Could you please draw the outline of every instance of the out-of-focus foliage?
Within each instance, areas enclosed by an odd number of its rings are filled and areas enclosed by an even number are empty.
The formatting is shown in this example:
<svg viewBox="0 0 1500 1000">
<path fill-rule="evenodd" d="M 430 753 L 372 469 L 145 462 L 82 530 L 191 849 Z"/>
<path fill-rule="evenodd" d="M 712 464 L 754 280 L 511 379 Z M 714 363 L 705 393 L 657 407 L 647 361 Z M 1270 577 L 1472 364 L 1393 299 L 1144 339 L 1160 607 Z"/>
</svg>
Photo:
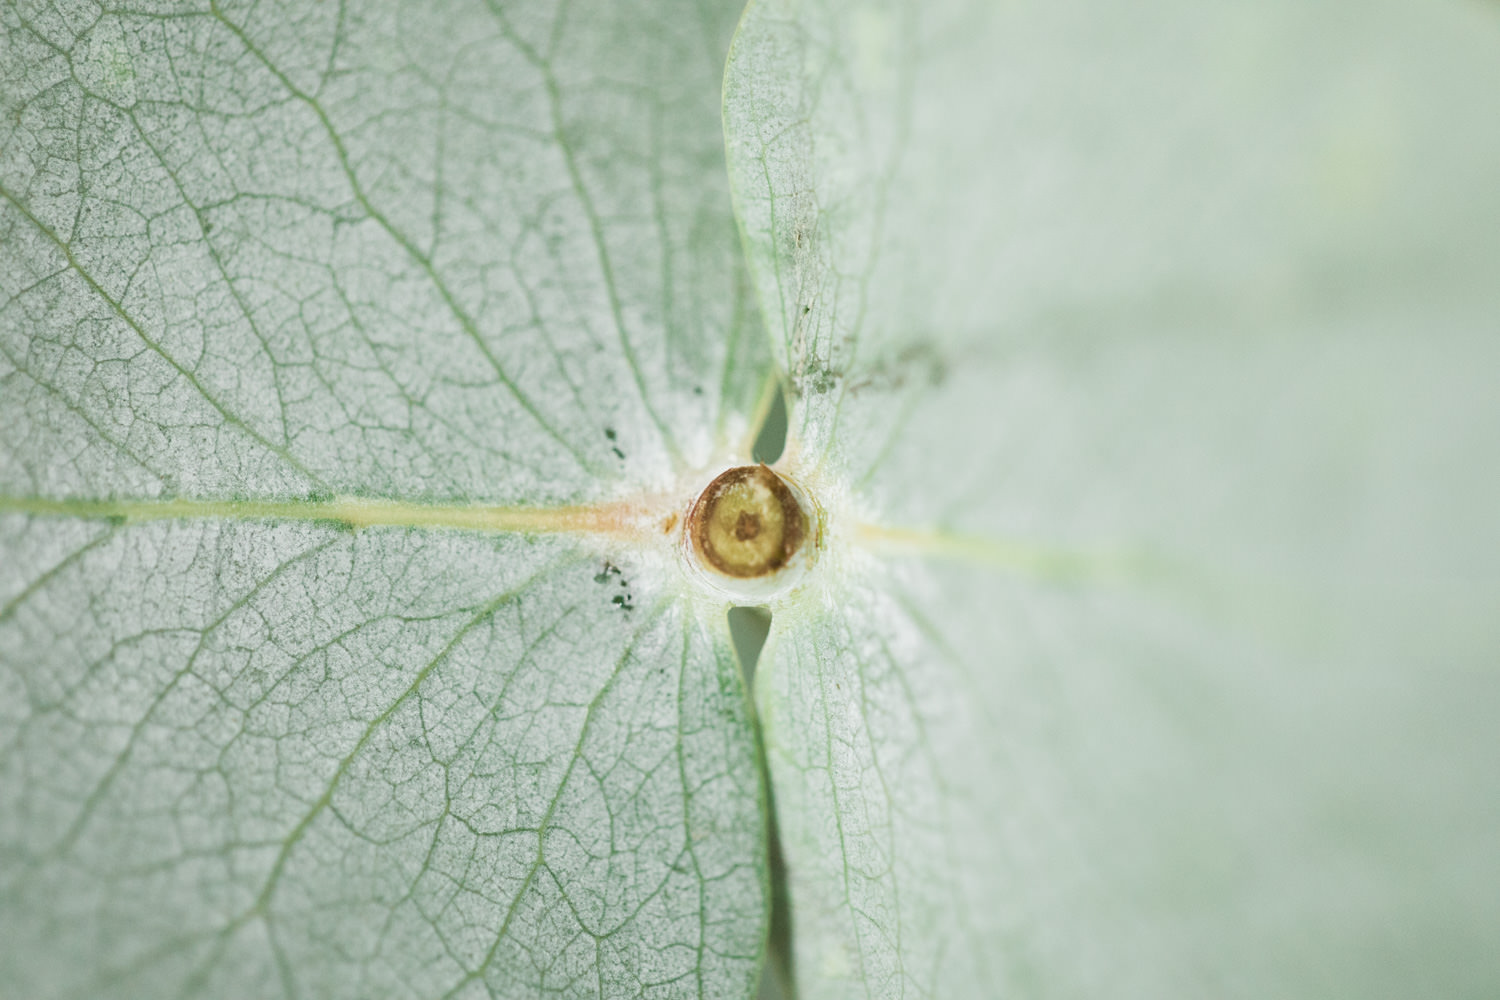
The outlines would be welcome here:
<svg viewBox="0 0 1500 1000">
<path fill-rule="evenodd" d="M 725 80 L 730 177 L 774 351 L 796 386 L 794 444 L 868 522 L 932 529 L 926 539 L 885 539 L 914 557 L 852 568 L 821 604 L 776 616 L 757 689 L 789 872 L 796 974 L 804 997 L 1491 996 L 1500 982 L 1489 930 L 1500 922 L 1500 776 L 1493 716 L 1500 703 L 1500 392 L 1500 15 L 1491 5 L 1286 0 L 1248 5 L 759 0 L 738 33 Z"/>
</svg>

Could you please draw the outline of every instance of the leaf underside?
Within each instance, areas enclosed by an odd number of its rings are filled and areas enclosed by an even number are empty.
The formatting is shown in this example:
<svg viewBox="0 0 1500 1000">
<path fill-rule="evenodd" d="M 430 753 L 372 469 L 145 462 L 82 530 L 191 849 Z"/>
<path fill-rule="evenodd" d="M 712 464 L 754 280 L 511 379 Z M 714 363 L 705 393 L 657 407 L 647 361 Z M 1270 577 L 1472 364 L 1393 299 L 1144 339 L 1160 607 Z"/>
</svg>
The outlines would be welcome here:
<svg viewBox="0 0 1500 1000">
<path fill-rule="evenodd" d="M 0 762 L 0 992 L 22 996 L 751 996 L 768 951 L 767 774 L 774 789 L 792 938 L 770 964 L 803 997 L 1490 996 L 1500 979 L 1486 930 L 1500 923 L 1495 744 L 1500 458 L 1494 450 L 1500 135 L 1500 21 L 1465 5 L 1278 1 L 1233 13 L 1167 1 L 1123 10 L 956 0 L 756 0 L 743 15 L 731 2 L 327 3 L 186 5 L 10 4 L 0 17 Z M 796 592 L 775 598 L 750 701 L 724 607 L 684 576 L 669 535 L 586 531 L 623 498 L 670 496 L 771 446 L 759 430 L 785 382 L 785 469 L 818 498 L 826 516 L 818 560 Z"/>
<path fill-rule="evenodd" d="M 669 485 L 743 435 L 769 369 L 729 210 L 716 97 L 734 4 L 275 4 L 100 8 L 85 3 L 8 5 L 0 12 L 4 115 L 0 131 L 0 625 L 0 992 L 22 996 L 747 996 L 758 977 L 766 919 L 763 805 L 748 704 L 722 612 L 689 600 L 671 563 L 603 538 L 435 531 L 430 511 L 590 504 Z M 388 525 L 349 531 L 348 511 L 387 501 Z M 178 500 L 189 519 L 150 520 Z"/>
<path fill-rule="evenodd" d="M 830 484 L 866 522 L 924 529 L 866 531 L 891 558 L 852 555 L 823 593 L 777 615 L 758 670 L 757 695 L 788 873 L 797 979 L 804 997 L 1491 995 L 1500 975 L 1485 929 L 1500 921 L 1500 868 L 1490 843 L 1500 812 L 1491 711 L 1497 700 L 1500 478 L 1496 261 L 1500 261 L 1500 133 L 1490 97 L 1500 89 L 1500 18 L 1470 4 L 1269 3 L 1234 11 L 1168 2 L 1110 10 L 1089 3 L 756 1 L 735 37 L 726 78 L 726 130 L 736 207 L 773 349 L 796 391 L 790 434 L 806 477 Z"/>
</svg>

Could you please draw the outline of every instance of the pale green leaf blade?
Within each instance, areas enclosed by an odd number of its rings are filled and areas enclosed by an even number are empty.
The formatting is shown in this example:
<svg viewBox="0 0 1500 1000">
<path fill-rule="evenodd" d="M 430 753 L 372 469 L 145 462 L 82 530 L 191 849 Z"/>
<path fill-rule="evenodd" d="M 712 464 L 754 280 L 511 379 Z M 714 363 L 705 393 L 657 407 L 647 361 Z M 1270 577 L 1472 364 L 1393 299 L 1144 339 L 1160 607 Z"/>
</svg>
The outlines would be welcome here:
<svg viewBox="0 0 1500 1000">
<path fill-rule="evenodd" d="M 0 756 L 5 877 L 0 889 L 0 980 L 22 996 L 289 996 L 746 995 L 757 976 L 763 912 L 759 782 L 738 669 L 721 619 L 705 626 L 648 566 L 604 573 L 571 544 L 406 531 L 193 522 L 127 528 L 2 519 L 26 592 L 6 592 L 0 646 L 6 695 Z"/>
<path fill-rule="evenodd" d="M 755 339 L 740 336 L 750 319 L 724 187 L 715 95 L 733 6 L 588 5 L 289 4 L 101 11 L 87 4 L 7 7 L 0 200 L 3 240 L 4 492 L 28 495 L 297 495 L 311 490 L 535 502 L 598 495 L 620 480 L 638 487 L 702 464 L 751 405 L 761 380 Z"/>
<path fill-rule="evenodd" d="M 750 721 L 721 613 L 690 607 L 668 540 L 493 537 L 432 530 L 427 503 L 541 506 L 634 496 L 671 485 L 743 436 L 767 371 L 728 206 L 716 96 L 734 4 L 289 4 L 6 5 L 0 22 L 0 672 L 0 984 L 23 996 L 733 996 L 752 989 L 764 930 L 763 815 Z M 411 528 L 308 523 L 352 496 L 386 498 Z"/>
<path fill-rule="evenodd" d="M 778 617 L 758 693 L 789 867 L 798 979 L 810 996 L 1490 995 L 1500 978 L 1484 929 L 1500 920 L 1493 836 L 1500 811 L 1488 710 L 1497 703 L 1500 454 L 1496 452 L 1500 233 L 1500 132 L 1488 98 L 1500 88 L 1500 18 L 1480 5 L 1271 4 L 1234 12 L 1170 3 L 1110 11 L 1084 5 L 764 3 L 749 12 L 730 59 L 725 116 L 738 211 L 774 342 L 795 384 L 793 470 L 839 494 L 825 575 L 796 614 Z"/>
</svg>

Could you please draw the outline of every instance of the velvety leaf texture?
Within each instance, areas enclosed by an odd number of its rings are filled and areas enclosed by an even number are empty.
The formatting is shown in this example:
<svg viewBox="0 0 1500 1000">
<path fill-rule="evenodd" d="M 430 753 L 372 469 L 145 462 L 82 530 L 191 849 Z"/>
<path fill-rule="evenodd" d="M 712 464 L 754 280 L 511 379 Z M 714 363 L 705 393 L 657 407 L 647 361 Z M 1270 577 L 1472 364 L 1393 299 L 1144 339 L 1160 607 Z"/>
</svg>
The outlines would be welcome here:
<svg viewBox="0 0 1500 1000">
<path fill-rule="evenodd" d="M 767 369 L 729 210 L 717 96 L 733 5 L 607 4 L 8 4 L 3 11 L 0 211 L 0 546 L 0 994 L 19 997 L 743 996 L 754 987 L 765 929 L 763 811 L 747 701 L 721 612 L 687 602 L 672 562 L 576 540 L 237 518 L 234 501 L 314 502 L 332 495 L 484 504 L 582 502 L 663 484 L 743 431 Z M 143 523 L 122 511 L 181 497 L 216 517 Z M 120 503 L 113 520 L 28 515 L 27 503 Z"/>
<path fill-rule="evenodd" d="M 1471 4 L 1270 3 L 1229 11 L 1213 6 L 757 0 L 736 37 L 725 84 L 731 179 L 773 346 L 795 385 L 793 460 L 863 524 L 854 538 L 887 558 L 851 558 L 822 595 L 774 621 L 757 688 L 788 873 L 796 976 L 803 996 L 1487 996 L 1500 980 L 1488 929 L 1500 921 L 1497 754 L 1500 453 L 1496 451 L 1500 235 L 1500 16 Z"/>
<path fill-rule="evenodd" d="M 1499 990 L 1500 774 L 1491 717 L 1500 701 L 1500 399 L 1491 385 L 1500 366 L 1500 12 L 1461 0 L 1275 0 L 1233 10 L 1169 0 L 1134 5 L 904 0 L 397 0 L 95 4 L 12 0 L 0 16 L 0 997 L 698 998 L 1491 997 Z M 749 463 L 777 398 L 786 403 L 786 451 L 773 464 L 811 511 L 789 569 L 749 583 L 717 576 L 695 556 L 691 502 L 724 469 Z M 727 611 L 770 626 L 757 665 L 740 660 Z"/>
</svg>

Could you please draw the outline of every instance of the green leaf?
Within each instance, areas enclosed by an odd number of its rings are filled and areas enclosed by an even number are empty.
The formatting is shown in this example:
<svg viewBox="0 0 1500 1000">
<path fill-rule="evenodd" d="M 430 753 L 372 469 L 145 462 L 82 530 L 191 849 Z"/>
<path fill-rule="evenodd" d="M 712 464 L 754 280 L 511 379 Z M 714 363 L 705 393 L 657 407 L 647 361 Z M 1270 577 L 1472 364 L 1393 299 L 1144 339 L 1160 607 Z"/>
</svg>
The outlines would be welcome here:
<svg viewBox="0 0 1500 1000">
<path fill-rule="evenodd" d="M 756 0 L 741 23 L 718 98 L 734 6 L 680 2 L 333 4 L 9 5 L 0 14 L 0 859 L 0 991 L 21 996 L 749 996 L 766 961 L 806 996 L 1492 995 L 1500 976 L 1486 932 L 1499 921 L 1494 752 L 1500 487 L 1497 316 L 1500 24 L 1486 7 L 1277 1 L 1243 10 L 899 0 Z M 713 476 L 768 447 L 781 377 L 790 391 L 783 471 L 817 504 L 799 584 L 757 591 L 772 616 L 751 712 L 721 593 L 692 568 L 683 515 Z M 784 845 L 769 842 L 763 747 Z"/>
<path fill-rule="evenodd" d="M 717 97 L 733 4 L 286 4 L 212 5 L 10 4 L 0 11 L 0 554 L 0 992 L 17 996 L 746 996 L 758 975 L 766 915 L 762 796 L 749 710 L 721 608 L 696 601 L 654 520 L 650 545 L 583 529 L 608 521 L 615 502 L 673 490 L 744 438 L 768 368 L 729 210 Z M 551 530 L 543 535 L 441 530 L 446 527 Z"/>
<path fill-rule="evenodd" d="M 774 620 L 757 688 L 788 873 L 795 972 L 802 996 L 1487 996 L 1500 982 L 1489 930 L 1500 921 L 1496 744 L 1500 506 L 1499 396 L 1500 234 L 1500 18 L 1479 4 L 1282 2 L 1246 6 L 756 1 L 737 34 L 726 79 L 726 131 L 737 209 L 773 347 L 795 386 L 790 449 L 799 476 L 824 485 L 834 535 L 821 592 Z"/>
</svg>

